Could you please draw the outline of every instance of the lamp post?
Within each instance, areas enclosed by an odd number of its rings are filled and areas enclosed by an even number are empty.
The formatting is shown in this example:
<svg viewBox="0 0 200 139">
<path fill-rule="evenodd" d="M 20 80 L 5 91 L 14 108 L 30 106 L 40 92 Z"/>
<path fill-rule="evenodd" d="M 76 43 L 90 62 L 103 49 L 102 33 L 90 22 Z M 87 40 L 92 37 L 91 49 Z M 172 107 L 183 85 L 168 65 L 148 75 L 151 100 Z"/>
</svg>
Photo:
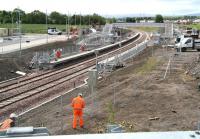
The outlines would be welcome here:
<svg viewBox="0 0 200 139">
<path fill-rule="evenodd" d="M 80 30 L 81 28 L 81 12 L 80 14 Z"/>
<path fill-rule="evenodd" d="M 47 9 L 46 12 L 46 30 L 47 32 L 46 43 L 48 43 L 48 22 Z"/>
<path fill-rule="evenodd" d="M 88 21 L 89 24 L 89 28 L 90 26 L 90 14 L 89 17 L 89 23 Z"/>
<path fill-rule="evenodd" d="M 66 22 L 66 38 L 67 36 L 67 29 L 68 31 L 67 27 L 68 27 L 67 23 L 68 19 L 67 18 L 67 14 L 66 16 L 66 20 L 65 18 Z"/>
<path fill-rule="evenodd" d="M 75 27 L 76 25 L 76 11 L 75 13 Z"/>
<path fill-rule="evenodd" d="M 122 32 L 120 27 L 120 41 L 119 45 L 120 49 L 120 56 L 121 58 L 122 49 L 121 51 L 122 43 L 121 45 L 122 37 Z M 119 57 L 119 59 L 121 63 L 121 59 Z"/>
<path fill-rule="evenodd" d="M 20 42 L 20 58 L 21 56 L 21 23 L 20 14 L 20 10 L 18 8 L 18 30 Z"/>
<path fill-rule="evenodd" d="M 70 33 L 70 16 L 68 11 L 68 40 L 70 36 L 69 37 Z"/>
<path fill-rule="evenodd" d="M 14 33 L 13 28 L 13 11 L 12 14 L 12 37 L 13 35 L 13 31 Z"/>
</svg>

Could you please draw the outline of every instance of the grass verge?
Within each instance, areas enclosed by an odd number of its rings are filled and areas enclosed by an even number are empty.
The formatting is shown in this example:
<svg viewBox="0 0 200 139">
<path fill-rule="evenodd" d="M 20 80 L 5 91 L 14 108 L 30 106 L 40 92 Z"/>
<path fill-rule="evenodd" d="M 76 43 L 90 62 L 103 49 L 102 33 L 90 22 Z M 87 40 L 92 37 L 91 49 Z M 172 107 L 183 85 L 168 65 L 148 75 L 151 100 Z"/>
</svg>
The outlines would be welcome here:
<svg viewBox="0 0 200 139">
<path fill-rule="evenodd" d="M 114 107 L 112 103 L 113 102 L 109 102 L 107 105 L 108 117 L 108 121 L 106 122 L 113 124 L 115 123 L 115 114 Z"/>
<path fill-rule="evenodd" d="M 47 33 L 46 26 L 46 24 L 21 24 L 23 34 L 24 33 L 36 33 L 43 34 Z M 66 25 L 50 24 L 48 24 L 48 27 L 55 27 L 62 31 L 66 31 Z M 0 24 L 0 28 L 10 28 L 14 27 L 12 28 L 17 28 L 17 25 L 15 24 L 11 25 L 13 24 Z M 83 28 L 87 26 L 83 25 L 80 27 Z M 77 27 L 79 27 L 78 25 Z"/>
<path fill-rule="evenodd" d="M 136 69 L 136 73 L 140 75 L 142 75 L 148 73 L 154 69 L 158 63 L 155 57 L 152 57 L 148 58 L 146 62 L 140 67 Z"/>
</svg>

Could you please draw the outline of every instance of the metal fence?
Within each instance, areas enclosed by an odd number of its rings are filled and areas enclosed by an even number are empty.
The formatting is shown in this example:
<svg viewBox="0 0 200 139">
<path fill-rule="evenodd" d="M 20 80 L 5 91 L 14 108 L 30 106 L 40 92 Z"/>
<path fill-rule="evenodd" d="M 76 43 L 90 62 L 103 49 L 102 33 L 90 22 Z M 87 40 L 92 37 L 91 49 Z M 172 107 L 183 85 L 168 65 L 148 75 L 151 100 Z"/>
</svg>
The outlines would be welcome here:
<svg viewBox="0 0 200 139">
<path fill-rule="evenodd" d="M 119 27 L 154 27 L 165 28 L 164 31 L 163 37 L 169 38 L 173 38 L 173 30 L 174 26 L 172 22 L 160 23 L 151 23 L 145 22 L 143 23 L 115 23 L 112 25 Z"/>
<path fill-rule="evenodd" d="M 119 66 L 123 66 L 123 62 L 136 56 L 142 51 L 146 48 L 147 48 L 148 44 L 147 46 L 148 41 L 144 41 L 146 42 L 143 42 L 130 49 L 115 56 L 111 57 L 99 62 L 98 65 L 98 70 L 99 72 L 110 71 L 116 67 Z"/>
<path fill-rule="evenodd" d="M 122 27 L 141 27 L 145 26 L 152 27 L 165 27 L 165 24 L 167 23 L 151 23 L 146 22 L 142 23 L 116 23 L 112 24 L 115 26 Z"/>
<path fill-rule="evenodd" d="M 137 47 L 134 47 L 131 49 L 122 53 L 123 54 L 120 54 L 119 58 L 121 61 L 125 61 L 131 58 L 136 56 L 137 55 L 147 47 L 147 41 L 143 42 L 140 44 L 135 46 Z"/>
</svg>

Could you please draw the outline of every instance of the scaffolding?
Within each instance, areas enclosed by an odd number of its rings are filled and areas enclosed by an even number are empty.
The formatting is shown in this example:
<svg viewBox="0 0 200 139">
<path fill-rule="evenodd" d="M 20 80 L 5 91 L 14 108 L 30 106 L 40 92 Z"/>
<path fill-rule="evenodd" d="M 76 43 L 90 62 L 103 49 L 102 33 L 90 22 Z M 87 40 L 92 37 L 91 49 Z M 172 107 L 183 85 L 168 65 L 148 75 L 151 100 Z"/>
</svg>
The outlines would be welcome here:
<svg viewBox="0 0 200 139">
<path fill-rule="evenodd" d="M 100 46 L 109 44 L 114 43 L 114 42 L 119 40 L 114 25 L 110 24 L 106 24 L 103 28 L 101 32 L 94 32 L 89 34 L 85 36 L 83 36 L 82 40 L 80 40 L 77 44 L 77 45 L 81 45 L 86 44 L 88 46 Z"/>
</svg>

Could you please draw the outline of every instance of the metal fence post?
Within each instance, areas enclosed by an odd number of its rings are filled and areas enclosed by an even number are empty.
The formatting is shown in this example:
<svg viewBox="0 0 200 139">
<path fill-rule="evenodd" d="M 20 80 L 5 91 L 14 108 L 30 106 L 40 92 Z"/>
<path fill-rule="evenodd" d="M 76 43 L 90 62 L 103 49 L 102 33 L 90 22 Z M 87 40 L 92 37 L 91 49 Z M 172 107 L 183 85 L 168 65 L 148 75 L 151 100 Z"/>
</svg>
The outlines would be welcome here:
<svg viewBox="0 0 200 139">
<path fill-rule="evenodd" d="M 60 109 L 61 107 L 60 111 L 61 109 L 60 113 L 61 117 L 61 135 L 63 131 L 63 97 L 62 93 L 60 97 L 61 97 L 60 101 L 61 99 L 60 105 L 61 105 Z"/>
</svg>

